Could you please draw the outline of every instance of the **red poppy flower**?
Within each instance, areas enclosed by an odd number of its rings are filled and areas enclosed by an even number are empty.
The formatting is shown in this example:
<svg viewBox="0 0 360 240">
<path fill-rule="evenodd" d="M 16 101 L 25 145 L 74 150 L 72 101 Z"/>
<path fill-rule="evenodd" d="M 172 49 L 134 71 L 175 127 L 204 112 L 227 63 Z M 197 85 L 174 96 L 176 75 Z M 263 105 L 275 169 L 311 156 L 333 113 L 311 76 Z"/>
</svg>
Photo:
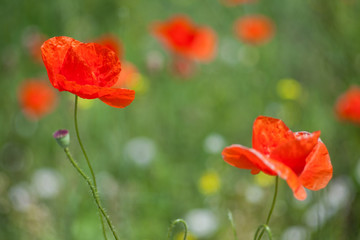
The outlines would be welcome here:
<svg viewBox="0 0 360 240">
<path fill-rule="evenodd" d="M 356 86 L 353 86 L 347 91 L 339 97 L 335 105 L 335 110 L 338 117 L 342 120 L 347 120 L 355 123 L 360 124 L 360 88 Z"/>
<path fill-rule="evenodd" d="M 132 90 L 121 88 L 111 88 L 117 82 L 121 69 L 121 65 L 119 59 L 113 51 L 97 43 L 82 43 L 69 37 L 60 36 L 62 37 L 54 37 L 46 41 L 41 47 L 43 60 L 48 73 L 51 84 L 60 91 L 68 91 L 82 98 L 91 99 L 99 98 L 102 101 L 111 106 L 121 108 L 125 107 L 133 101 L 136 92 Z"/>
<path fill-rule="evenodd" d="M 222 153 L 223 159 L 231 165 L 239 168 L 251 170 L 251 174 L 256 174 L 261 171 L 270 175 L 277 175 L 287 181 L 295 196 L 299 200 L 303 200 L 307 197 L 304 187 L 314 191 L 324 188 L 328 183 L 332 177 L 333 170 L 327 148 L 320 139 L 320 130 L 312 133 L 304 132 L 292 132 L 281 120 L 264 116 L 260 116 L 255 121 L 253 127 L 253 137 L 252 142 L 253 148 L 248 148 L 241 145 L 232 145 L 224 149 Z"/>
<path fill-rule="evenodd" d="M 122 45 L 120 41 L 116 36 L 109 34 L 103 36 L 97 40 L 95 42 L 108 48 L 115 52 L 115 53 L 121 60 L 123 57 L 123 53 L 124 53 Z"/>
<path fill-rule="evenodd" d="M 175 53 L 187 58 L 200 61 L 208 61 L 212 60 L 215 54 L 216 49 L 217 39 L 215 33 L 211 28 L 207 27 L 198 26 L 194 25 L 188 17 L 184 16 L 176 16 L 166 22 L 155 23 L 152 30 L 155 36 L 168 48 Z"/>
<path fill-rule="evenodd" d="M 236 21 L 234 26 L 235 32 L 238 38 L 243 41 L 250 44 L 260 44 L 265 43 L 271 39 L 274 33 L 275 28 L 273 22 L 268 18 L 264 16 L 260 15 L 251 15 L 245 16 L 240 18 Z"/>
<path fill-rule="evenodd" d="M 52 112 L 55 107 L 57 103 L 57 96 L 50 84 L 46 82 L 39 80 L 33 79 L 29 79 L 24 82 L 19 86 L 18 93 L 18 100 L 21 107 L 26 117 L 32 120 L 37 120 L 46 115 Z"/>
</svg>

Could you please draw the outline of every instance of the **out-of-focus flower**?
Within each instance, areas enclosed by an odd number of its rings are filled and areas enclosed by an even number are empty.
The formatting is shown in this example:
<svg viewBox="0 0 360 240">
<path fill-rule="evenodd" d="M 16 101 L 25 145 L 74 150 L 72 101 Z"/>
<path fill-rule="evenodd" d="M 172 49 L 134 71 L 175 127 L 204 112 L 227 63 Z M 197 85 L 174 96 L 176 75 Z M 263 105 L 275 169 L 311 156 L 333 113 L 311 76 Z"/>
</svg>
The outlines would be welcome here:
<svg viewBox="0 0 360 240">
<path fill-rule="evenodd" d="M 218 221 L 215 215 L 212 211 L 205 209 L 194 209 L 187 213 L 185 217 L 186 222 L 188 223 L 189 229 L 194 235 L 195 237 L 202 238 L 209 237 L 214 234 L 217 230 L 218 226 Z"/>
<path fill-rule="evenodd" d="M 357 124 L 360 124 L 360 87 L 356 86 L 352 86 L 352 87 L 340 96 L 337 100 L 335 106 L 335 110 L 337 115 L 339 119 L 344 120 L 350 121 Z"/>
<path fill-rule="evenodd" d="M 110 34 L 106 34 L 99 38 L 100 39 L 95 40 L 95 42 L 110 49 L 115 52 L 116 55 L 121 59 L 123 58 L 124 54 L 124 52 L 122 44 L 118 38 L 114 35 Z"/>
<path fill-rule="evenodd" d="M 121 108 L 125 107 L 131 103 L 135 96 L 135 91 L 123 88 L 113 88 L 112 86 L 117 82 L 121 69 L 121 64 L 119 59 L 113 51 L 108 48 L 96 43 L 82 43 L 69 37 L 62 36 L 60 37 L 54 37 L 46 41 L 41 47 L 43 60 L 48 73 L 51 84 L 60 91 L 68 91 L 82 98 L 91 99 L 98 98 L 105 103 L 113 107 Z"/>
<path fill-rule="evenodd" d="M 263 198 L 264 196 L 264 192 L 262 188 L 258 186 L 254 185 L 248 185 L 245 190 L 245 199 L 250 203 L 256 204 L 260 202 Z"/>
<path fill-rule="evenodd" d="M 214 58 L 217 46 L 217 38 L 215 32 L 211 28 L 202 26 L 198 26 L 192 23 L 192 21 L 186 16 L 182 15 L 178 15 L 169 20 L 165 22 L 158 22 L 153 25 L 152 31 L 156 38 L 158 38 L 169 50 L 178 55 L 188 58 L 192 60 L 203 61 L 209 61 Z"/>
<path fill-rule="evenodd" d="M 216 154 L 221 152 L 225 145 L 225 141 L 223 137 L 219 134 L 215 133 L 212 133 L 205 138 L 203 146 L 205 151 L 208 153 Z"/>
<path fill-rule="evenodd" d="M 220 188 L 220 180 L 219 176 L 216 171 L 211 170 L 204 173 L 200 178 L 198 182 L 199 191 L 203 194 L 206 195 L 210 195 L 216 193 Z"/>
<path fill-rule="evenodd" d="M 139 93 L 146 91 L 148 86 L 147 85 L 144 79 L 144 78 L 139 72 L 135 65 L 129 62 L 124 62 L 122 66 L 122 71 L 120 75 L 118 80 L 113 87 L 114 88 L 127 88 L 132 89 Z"/>
<path fill-rule="evenodd" d="M 229 6 L 229 7 L 238 5 L 243 4 L 254 3 L 258 1 L 256 0 L 221 0 L 221 1 L 224 5 Z"/>
<path fill-rule="evenodd" d="M 98 180 L 99 184 L 99 189 L 101 189 L 100 195 L 102 192 L 106 197 L 110 198 L 114 198 L 118 195 L 120 191 L 120 187 L 118 181 L 108 172 L 101 172 L 101 173 L 97 175 Z"/>
<path fill-rule="evenodd" d="M 36 194 L 41 198 L 47 199 L 52 198 L 57 196 L 61 189 L 61 177 L 59 173 L 53 169 L 43 168 L 44 169 L 39 169 L 33 174 L 32 181 L 32 187 Z"/>
<path fill-rule="evenodd" d="M 136 91 L 137 93 L 141 92 L 146 91 L 146 85 L 142 76 L 135 65 L 126 61 L 122 61 L 121 72 L 117 81 L 111 88 L 123 88 L 132 89 Z M 96 42 L 103 46 L 104 46 L 114 51 L 118 55 L 121 60 L 124 56 L 124 51 L 119 39 L 112 35 L 105 35 L 96 41 Z"/>
<path fill-rule="evenodd" d="M 42 61 L 41 46 L 43 43 L 47 38 L 45 35 L 40 32 L 37 28 L 32 27 L 25 30 L 27 31 L 24 33 L 23 40 L 23 44 L 27 50 L 32 59 L 36 62 L 41 63 Z"/>
<path fill-rule="evenodd" d="M 23 82 L 19 87 L 18 92 L 18 100 L 23 112 L 28 119 L 34 120 L 38 120 L 44 116 L 52 112 L 57 104 L 57 96 L 55 92 L 51 86 L 46 82 L 40 80 L 34 79 L 28 79 Z"/>
<path fill-rule="evenodd" d="M 320 140 L 320 130 L 312 133 L 304 132 L 293 132 L 279 119 L 261 116 L 255 120 L 253 128 L 253 137 L 252 142 L 253 148 L 248 148 L 241 145 L 232 145 L 224 149 L 222 153 L 224 160 L 231 165 L 239 168 L 251 170 L 251 174 L 256 174 L 261 171 L 269 175 L 277 175 L 287 181 L 295 196 L 299 200 L 304 200 L 307 194 L 304 187 L 314 191 L 324 188 L 328 183 L 332 177 L 333 170 L 327 148 L 324 143 Z"/>
<path fill-rule="evenodd" d="M 300 98 L 302 90 L 300 83 L 293 79 L 281 79 L 277 84 L 277 92 L 280 98 L 288 100 L 296 100 Z"/>
<path fill-rule="evenodd" d="M 156 147 L 154 141 L 146 137 L 138 137 L 131 140 L 126 144 L 125 149 L 125 154 L 132 160 L 137 164 L 140 166 L 147 166 L 153 159 L 156 153 Z"/>
<path fill-rule="evenodd" d="M 23 183 L 20 183 L 10 188 L 8 194 L 9 194 L 9 198 L 12 204 L 14 209 L 20 212 L 24 212 L 28 210 L 31 206 L 33 204 L 33 200 L 30 194 L 27 184 Z"/>
<path fill-rule="evenodd" d="M 275 27 L 271 19 L 261 15 L 249 15 L 239 18 L 235 23 L 234 28 L 236 36 L 241 40 L 249 44 L 253 44 L 257 45 L 265 43 L 269 41 L 274 35 Z"/>
<path fill-rule="evenodd" d="M 287 228 L 282 235 L 282 236 L 281 240 L 307 240 L 309 237 L 309 233 L 307 229 L 305 227 L 301 226 L 293 226 L 288 228 Z"/>
<path fill-rule="evenodd" d="M 146 66 L 149 72 L 151 73 L 155 73 L 163 69 L 164 63 L 164 59 L 162 55 L 157 51 L 150 51 L 146 56 Z"/>
</svg>

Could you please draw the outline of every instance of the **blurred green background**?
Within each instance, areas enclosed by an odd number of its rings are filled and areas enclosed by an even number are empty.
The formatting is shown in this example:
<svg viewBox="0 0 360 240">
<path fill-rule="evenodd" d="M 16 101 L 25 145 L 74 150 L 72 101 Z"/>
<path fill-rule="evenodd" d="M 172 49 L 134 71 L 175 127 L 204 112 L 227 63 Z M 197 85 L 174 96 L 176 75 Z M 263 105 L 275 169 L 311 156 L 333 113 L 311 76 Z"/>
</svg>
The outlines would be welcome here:
<svg viewBox="0 0 360 240">
<path fill-rule="evenodd" d="M 72 140 L 70 148 L 74 156 L 87 173 L 87 167 L 76 140 L 73 122 L 74 95 L 66 92 L 59 93 L 59 104 L 53 112 L 37 121 L 28 120 L 19 107 L 17 95 L 19 85 L 28 78 L 47 78 L 45 67 L 32 59 L 26 47 L 29 34 L 38 32 L 50 37 L 63 35 L 87 42 L 109 33 L 118 37 L 125 48 L 125 59 L 138 67 L 145 88 L 137 94 L 133 103 L 124 109 L 111 108 L 98 100 L 81 101 L 79 114 L 80 132 L 98 179 L 101 198 L 122 239 L 139 240 L 166 239 L 169 223 L 176 218 L 187 219 L 190 229 L 190 239 L 206 240 L 234 239 L 228 216 L 228 209 L 232 212 L 239 239 L 251 239 L 258 225 L 265 221 L 272 200 L 274 179 L 262 175 L 254 176 L 247 171 L 234 168 L 224 162 L 221 157 L 223 147 L 235 143 L 251 147 L 252 123 L 257 116 L 262 115 L 280 118 L 294 131 L 321 131 L 321 138 L 328 148 L 334 168 L 334 176 L 327 188 L 317 192 L 310 192 L 305 202 L 296 201 L 284 180 L 280 182 L 279 197 L 270 223 L 275 239 L 360 239 L 360 162 L 360 126 L 337 121 L 333 108 L 336 98 L 350 86 L 359 82 L 360 56 L 360 2 L 353 0 L 341 0 L 291 1 L 269 0 L 229 7 L 216 0 L 138 0 L 36 1 L 2 0 L 0 10 L 0 84 L 1 92 L 0 137 L 0 240 L 14 240 L 103 239 L 96 208 L 86 184 L 70 165 L 62 151 L 52 138 L 52 133 L 59 128 L 69 128 Z M 149 25 L 155 21 L 163 21 L 178 13 L 187 14 L 196 24 L 211 26 L 218 34 L 218 51 L 215 60 L 207 64 L 198 64 L 193 75 L 185 79 L 174 74 L 170 66 L 171 56 L 149 32 Z M 242 43 L 234 36 L 233 25 L 236 19 L 247 14 L 262 14 L 272 19 L 276 27 L 274 38 L 264 45 L 253 46 Z M 180 225 L 174 230 L 175 239 L 181 239 L 182 229 Z M 155 59 L 158 67 L 150 71 L 149 67 Z M 288 91 L 296 91 L 293 95 L 287 96 Z"/>
</svg>

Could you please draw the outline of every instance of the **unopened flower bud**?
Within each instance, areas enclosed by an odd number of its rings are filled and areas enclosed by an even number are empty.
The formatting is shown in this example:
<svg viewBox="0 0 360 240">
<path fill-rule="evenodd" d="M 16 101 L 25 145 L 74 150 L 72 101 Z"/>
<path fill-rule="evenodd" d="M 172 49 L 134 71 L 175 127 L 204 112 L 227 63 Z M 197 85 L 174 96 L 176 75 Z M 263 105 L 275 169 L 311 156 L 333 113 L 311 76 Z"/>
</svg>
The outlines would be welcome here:
<svg viewBox="0 0 360 240">
<path fill-rule="evenodd" d="M 53 134 L 53 136 L 57 142 L 62 148 L 66 148 L 68 147 L 70 142 L 70 138 L 69 131 L 65 129 L 61 129 L 57 131 Z"/>
</svg>

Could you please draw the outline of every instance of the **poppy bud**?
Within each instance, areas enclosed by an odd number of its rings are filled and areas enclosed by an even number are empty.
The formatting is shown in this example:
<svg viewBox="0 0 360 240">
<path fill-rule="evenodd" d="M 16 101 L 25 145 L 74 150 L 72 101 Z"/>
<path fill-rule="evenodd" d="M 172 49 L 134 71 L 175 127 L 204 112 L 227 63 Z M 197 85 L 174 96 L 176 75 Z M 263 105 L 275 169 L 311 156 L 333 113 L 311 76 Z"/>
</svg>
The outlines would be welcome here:
<svg viewBox="0 0 360 240">
<path fill-rule="evenodd" d="M 68 147 L 70 142 L 70 138 L 69 131 L 65 129 L 61 129 L 57 131 L 53 134 L 53 136 L 59 145 L 63 148 L 67 148 Z"/>
</svg>

